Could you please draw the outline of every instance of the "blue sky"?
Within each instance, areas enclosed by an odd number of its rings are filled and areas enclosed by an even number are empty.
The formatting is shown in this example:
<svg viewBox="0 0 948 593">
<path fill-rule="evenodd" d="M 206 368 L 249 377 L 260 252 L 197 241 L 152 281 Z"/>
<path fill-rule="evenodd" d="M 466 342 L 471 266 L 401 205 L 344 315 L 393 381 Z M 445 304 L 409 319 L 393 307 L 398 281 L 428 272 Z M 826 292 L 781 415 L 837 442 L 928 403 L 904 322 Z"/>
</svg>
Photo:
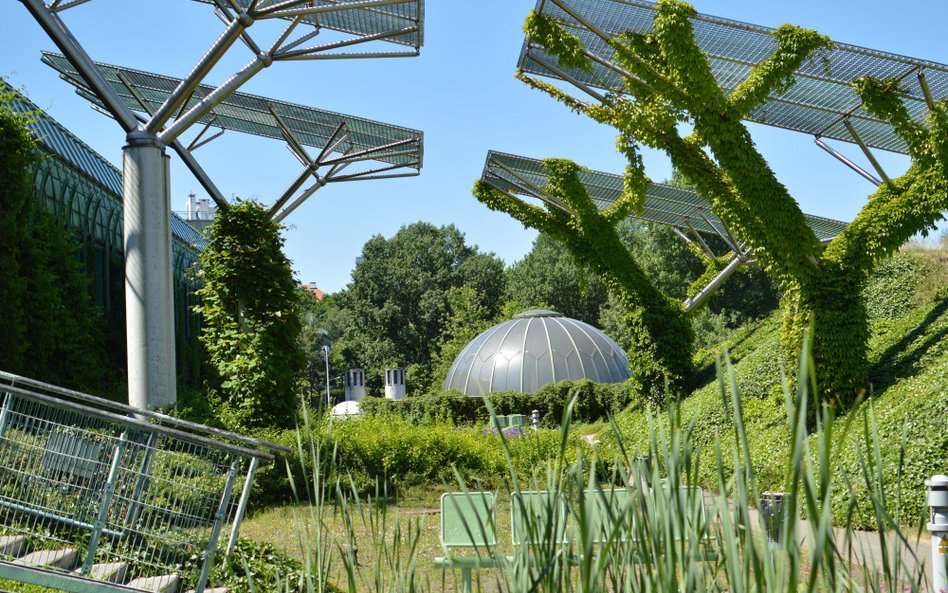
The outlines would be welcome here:
<svg viewBox="0 0 948 593">
<path fill-rule="evenodd" d="M 344 287 L 364 242 L 377 233 L 389 237 L 402 226 L 419 220 L 456 225 L 473 244 L 511 263 L 526 254 L 536 234 L 504 214 L 492 212 L 471 197 L 470 188 L 481 172 L 487 151 L 493 149 L 539 158 L 564 156 L 593 169 L 621 172 L 625 162 L 614 151 L 614 132 L 572 112 L 512 78 L 523 37 L 521 26 L 535 0 L 427 0 L 424 47 L 419 58 L 278 63 L 258 75 L 242 91 L 424 130 L 425 164 L 420 177 L 336 184 L 321 190 L 289 217 L 286 249 L 301 282 L 314 282 L 329 293 Z M 179 0 L 95 0 L 63 13 L 64 20 L 94 59 L 181 78 L 223 29 L 207 4 Z M 840 41 L 948 64 L 944 33 L 948 4 L 942 0 L 915 0 L 897 5 L 876 0 L 694 0 L 700 12 L 773 27 L 788 22 L 813 28 Z M 41 50 L 55 48 L 19 1 L 0 5 L 0 74 L 111 161 L 119 164 L 124 136 L 116 123 L 95 112 L 38 59 Z M 751 124 L 756 143 L 805 212 L 849 221 L 863 205 L 873 186 L 818 149 L 807 135 Z M 271 203 L 298 172 L 297 162 L 280 142 L 230 133 L 195 154 L 226 196 L 254 197 Z M 173 156 L 172 207 L 180 211 L 189 192 L 201 193 L 199 185 Z M 237 45 L 209 80 L 218 83 L 251 58 L 245 47 Z M 645 165 L 651 178 L 659 182 L 671 174 L 666 157 L 648 152 Z M 905 157 L 876 152 L 891 176 L 908 167 Z M 856 146 L 833 144 L 857 162 L 864 162 Z"/>
</svg>

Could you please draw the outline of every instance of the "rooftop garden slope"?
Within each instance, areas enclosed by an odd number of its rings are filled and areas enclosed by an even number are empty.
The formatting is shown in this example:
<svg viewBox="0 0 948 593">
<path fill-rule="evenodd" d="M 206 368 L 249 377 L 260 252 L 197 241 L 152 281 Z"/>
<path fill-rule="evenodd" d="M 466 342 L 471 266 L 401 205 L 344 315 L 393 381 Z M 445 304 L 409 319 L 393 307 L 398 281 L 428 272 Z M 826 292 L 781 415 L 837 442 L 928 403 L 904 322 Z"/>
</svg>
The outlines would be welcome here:
<svg viewBox="0 0 948 593">
<path fill-rule="evenodd" d="M 882 441 L 879 454 L 886 478 L 888 512 L 898 514 L 901 524 L 920 524 L 924 511 L 924 480 L 934 474 L 948 472 L 948 435 L 943 424 L 948 416 L 948 248 L 943 241 L 941 249 L 904 249 L 879 266 L 864 287 L 872 329 L 870 355 L 872 388 L 861 407 L 838 419 L 833 437 L 838 453 L 837 482 L 856 491 L 860 505 L 851 509 L 841 491 L 834 496 L 834 523 L 873 529 L 868 485 L 848 481 L 848 476 L 856 475 L 860 458 L 871 460 L 876 454 L 866 446 L 866 434 L 876 428 Z M 693 430 L 695 441 L 704 447 L 700 479 L 711 488 L 717 483 L 712 445 L 716 437 L 733 440 L 732 415 L 726 397 L 731 398 L 730 387 L 716 379 L 715 362 L 722 351 L 729 355 L 745 413 L 752 456 L 762 490 L 782 490 L 789 444 L 785 398 L 781 377 L 780 312 L 739 330 L 717 347 L 701 351 L 695 356 L 699 374 L 694 391 L 678 405 L 682 425 Z M 618 415 L 617 422 L 626 446 L 644 450 L 649 438 L 648 410 L 634 407 Z M 607 452 L 615 440 L 601 430 L 603 452 Z M 899 459 L 900 443 L 906 441 L 904 459 Z M 814 450 L 817 434 L 814 428 L 809 441 Z"/>
</svg>

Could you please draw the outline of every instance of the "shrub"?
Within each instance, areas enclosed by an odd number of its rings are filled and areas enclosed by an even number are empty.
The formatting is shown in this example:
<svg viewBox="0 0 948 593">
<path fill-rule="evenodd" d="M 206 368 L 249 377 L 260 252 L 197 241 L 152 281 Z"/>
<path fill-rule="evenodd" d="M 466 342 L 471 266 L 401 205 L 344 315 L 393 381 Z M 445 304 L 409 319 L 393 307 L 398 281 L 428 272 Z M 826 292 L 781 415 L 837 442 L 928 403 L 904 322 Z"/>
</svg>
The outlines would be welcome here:
<svg viewBox="0 0 948 593">
<path fill-rule="evenodd" d="M 520 414 L 529 415 L 535 409 L 539 411 L 542 419 L 541 425 L 550 428 L 558 426 L 566 405 L 574 394 L 578 397 L 573 412 L 574 421 L 581 423 L 603 421 L 610 415 L 616 415 L 631 404 L 634 398 L 629 383 L 601 384 L 584 379 L 578 381 L 566 380 L 544 386 L 532 394 L 509 391 L 490 393 L 489 398 L 499 415 Z M 360 405 L 365 414 L 374 416 L 393 415 L 417 423 L 440 422 L 448 421 L 456 423 L 486 423 L 489 416 L 482 398 L 466 396 L 456 391 L 449 391 L 440 393 L 409 397 L 398 401 L 387 400 L 380 398 L 364 398 Z"/>
</svg>

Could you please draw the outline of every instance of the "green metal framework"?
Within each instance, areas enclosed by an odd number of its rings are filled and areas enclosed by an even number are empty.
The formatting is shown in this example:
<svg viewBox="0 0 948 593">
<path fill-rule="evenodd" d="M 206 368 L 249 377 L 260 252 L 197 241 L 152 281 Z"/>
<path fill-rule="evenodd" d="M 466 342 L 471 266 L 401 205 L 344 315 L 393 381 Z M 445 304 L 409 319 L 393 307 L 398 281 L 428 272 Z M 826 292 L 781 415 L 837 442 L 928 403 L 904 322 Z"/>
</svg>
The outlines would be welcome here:
<svg viewBox="0 0 948 593">
<path fill-rule="evenodd" d="M 122 176 L 118 169 L 21 94 L 17 93 L 10 105 L 14 111 L 30 115 L 29 127 L 46 157 L 33 169 L 34 196 L 62 225 L 74 230 L 81 243 L 81 259 L 92 280 L 93 295 L 98 306 L 105 312 L 111 312 L 113 296 L 113 275 L 121 280 L 124 245 L 122 230 Z M 197 320 L 190 310 L 194 302 L 193 294 L 198 282 L 195 272 L 199 255 L 206 243 L 202 235 L 177 215 L 172 213 L 173 253 L 176 328 L 181 337 L 191 338 L 196 335 L 198 328 Z M 0 79 L 0 94 L 15 90 Z"/>
<path fill-rule="evenodd" d="M 631 216 L 639 220 L 671 226 L 686 234 L 702 233 L 718 236 L 733 247 L 733 238 L 719 218 L 714 215 L 708 202 L 692 191 L 654 182 L 646 193 L 644 212 Z M 497 190 L 538 199 L 559 208 L 566 207 L 543 190 L 548 183 L 546 166 L 542 160 L 489 151 L 481 179 Z M 609 206 L 617 200 L 623 188 L 623 178 L 618 175 L 585 169 L 580 172 L 580 178 L 590 197 L 601 209 Z M 805 214 L 810 227 L 821 241 L 830 240 L 847 227 L 845 222 Z"/>
<path fill-rule="evenodd" d="M 796 74 L 796 83 L 784 93 L 775 93 L 749 116 L 749 120 L 813 135 L 906 154 L 906 144 L 895 135 L 891 126 L 866 112 L 851 86 L 853 81 L 863 76 L 901 80 L 904 103 L 914 118 L 923 121 L 931 104 L 948 96 L 948 65 L 836 42 L 834 48 L 812 58 Z M 536 10 L 554 18 L 570 32 L 581 38 L 594 65 L 592 72 L 563 68 L 539 46 L 526 41 L 521 51 L 518 68 L 526 73 L 565 80 L 577 86 L 625 93 L 623 75 L 608 64 L 615 51 L 603 40 L 624 32 L 643 34 L 651 32 L 656 4 L 642 0 L 538 0 Z M 707 56 L 720 87 L 729 92 L 747 78 L 754 67 L 769 57 L 776 47 L 774 29 L 707 15 L 700 14 L 692 20 L 696 41 Z"/>
</svg>

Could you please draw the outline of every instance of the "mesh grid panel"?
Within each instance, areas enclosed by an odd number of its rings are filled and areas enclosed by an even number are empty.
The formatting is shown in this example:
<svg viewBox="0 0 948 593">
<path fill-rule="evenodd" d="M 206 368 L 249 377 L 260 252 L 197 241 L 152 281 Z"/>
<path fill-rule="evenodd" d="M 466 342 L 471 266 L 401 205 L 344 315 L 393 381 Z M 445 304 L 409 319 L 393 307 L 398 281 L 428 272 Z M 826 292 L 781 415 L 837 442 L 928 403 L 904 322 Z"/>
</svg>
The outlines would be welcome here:
<svg viewBox="0 0 948 593">
<path fill-rule="evenodd" d="M 769 100 L 754 111 L 748 119 L 775 126 L 849 142 L 855 141 L 840 120 L 850 115 L 859 136 L 868 146 L 903 153 L 907 151 L 905 143 L 895 135 L 891 126 L 869 115 L 859 108 L 861 102 L 851 87 L 853 81 L 866 75 L 884 79 L 900 78 L 904 103 L 916 121 L 923 121 L 928 109 L 916 72 L 923 71 L 935 102 L 948 96 L 948 65 L 845 44 L 837 43 L 834 47 L 818 54 L 803 64 L 796 73 L 794 85 L 787 92 L 772 94 Z M 731 91 L 748 77 L 752 68 L 770 57 L 776 47 L 773 29 L 700 14 L 692 22 L 696 42 L 709 59 L 718 84 L 726 91 Z M 627 32 L 643 34 L 651 31 L 655 13 L 655 4 L 641 0 L 562 0 L 594 27 L 611 36 Z M 554 17 L 570 32 L 580 37 L 590 52 L 605 59 L 612 59 L 614 50 L 580 22 L 550 0 L 538 0 L 537 10 Z M 591 72 L 564 69 L 567 74 L 585 85 L 622 93 L 626 84 L 619 75 L 596 64 Z M 518 67 L 527 73 L 563 79 L 540 62 L 556 65 L 556 59 L 526 42 L 522 49 Z"/>
<path fill-rule="evenodd" d="M 724 225 L 718 217 L 714 215 L 709 204 L 695 192 L 667 185 L 652 183 L 646 194 L 644 211 L 632 217 L 645 221 L 664 224 L 687 230 L 689 226 L 700 232 L 726 236 Z M 547 183 L 547 170 L 544 161 L 491 151 L 488 155 L 482 178 L 496 188 L 516 194 L 529 195 L 529 190 L 542 189 Z M 591 199 L 601 208 L 606 208 L 618 199 L 623 188 L 623 178 L 618 175 L 585 169 L 580 171 L 579 176 Z M 818 239 L 825 240 L 834 237 L 847 227 L 845 222 L 820 217 L 806 214 L 806 220 Z"/>
</svg>

